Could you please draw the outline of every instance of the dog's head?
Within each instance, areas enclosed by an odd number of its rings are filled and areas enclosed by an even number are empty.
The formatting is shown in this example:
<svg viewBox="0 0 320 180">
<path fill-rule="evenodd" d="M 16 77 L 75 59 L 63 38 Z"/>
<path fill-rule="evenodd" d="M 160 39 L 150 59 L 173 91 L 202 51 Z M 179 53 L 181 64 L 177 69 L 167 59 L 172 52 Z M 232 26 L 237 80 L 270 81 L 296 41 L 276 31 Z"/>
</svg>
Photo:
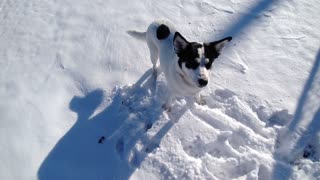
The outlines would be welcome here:
<svg viewBox="0 0 320 180">
<path fill-rule="evenodd" d="M 221 51 L 228 42 L 231 41 L 232 37 L 227 37 L 218 41 L 207 43 L 188 42 L 179 32 L 176 32 L 174 36 L 173 42 L 175 51 L 178 57 L 178 62 L 179 66 L 184 74 L 181 76 L 186 76 L 185 79 L 189 83 L 200 88 L 204 87 L 208 84 L 209 78 L 209 72 L 215 59 L 219 56 Z"/>
</svg>

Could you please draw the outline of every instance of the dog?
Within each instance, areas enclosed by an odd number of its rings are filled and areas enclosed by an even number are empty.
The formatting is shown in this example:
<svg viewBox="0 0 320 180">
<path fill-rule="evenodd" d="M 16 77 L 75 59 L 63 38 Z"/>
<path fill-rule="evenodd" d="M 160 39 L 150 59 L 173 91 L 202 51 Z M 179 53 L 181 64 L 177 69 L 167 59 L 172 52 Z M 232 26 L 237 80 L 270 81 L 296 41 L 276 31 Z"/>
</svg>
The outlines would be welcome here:
<svg viewBox="0 0 320 180">
<path fill-rule="evenodd" d="M 177 31 L 172 22 L 164 19 L 159 19 L 150 24 L 146 32 L 132 31 L 127 31 L 128 34 L 138 39 L 146 41 L 150 52 L 150 58 L 153 65 L 153 73 L 156 79 L 158 72 L 157 64 L 158 58 L 160 61 L 160 69 L 164 74 L 167 82 L 168 92 L 163 108 L 170 111 L 173 102 L 177 97 L 190 96 L 195 96 L 196 102 L 200 104 L 205 104 L 199 92 L 208 84 L 209 78 L 209 72 L 211 69 L 213 63 L 220 54 L 225 45 L 232 40 L 232 37 L 227 37 L 217 41 L 207 43 L 199 42 L 189 42 Z"/>
</svg>

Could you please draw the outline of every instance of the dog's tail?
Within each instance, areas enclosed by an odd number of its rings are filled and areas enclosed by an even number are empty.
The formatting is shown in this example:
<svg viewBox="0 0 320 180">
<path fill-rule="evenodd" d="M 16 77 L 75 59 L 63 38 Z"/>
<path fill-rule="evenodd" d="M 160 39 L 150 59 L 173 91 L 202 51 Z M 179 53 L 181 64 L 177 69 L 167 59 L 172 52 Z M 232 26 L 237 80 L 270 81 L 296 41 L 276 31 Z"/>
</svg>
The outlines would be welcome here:
<svg viewBox="0 0 320 180">
<path fill-rule="evenodd" d="M 141 32 L 133 30 L 129 30 L 128 32 L 127 30 L 127 33 L 137 39 L 144 41 L 146 41 L 146 32 Z"/>
</svg>

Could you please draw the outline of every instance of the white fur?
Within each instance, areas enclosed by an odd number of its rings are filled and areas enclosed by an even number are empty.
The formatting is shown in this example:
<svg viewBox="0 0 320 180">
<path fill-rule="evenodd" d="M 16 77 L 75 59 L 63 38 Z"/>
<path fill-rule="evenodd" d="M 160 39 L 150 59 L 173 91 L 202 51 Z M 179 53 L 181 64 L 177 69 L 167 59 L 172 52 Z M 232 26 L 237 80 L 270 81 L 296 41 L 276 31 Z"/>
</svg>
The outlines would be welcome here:
<svg viewBox="0 0 320 180">
<path fill-rule="evenodd" d="M 205 67 L 205 61 L 207 61 L 202 54 L 204 50 L 201 48 L 199 49 L 200 59 L 199 57 L 200 66 L 194 70 L 186 68 L 184 62 L 182 65 L 182 69 L 179 67 L 177 54 L 175 53 L 173 41 L 174 36 L 176 29 L 170 21 L 161 19 L 153 22 L 148 28 L 146 33 L 133 31 L 127 32 L 131 35 L 140 39 L 144 39 L 141 37 L 145 34 L 145 38 L 149 48 L 151 61 L 153 65 L 154 73 L 156 76 L 157 66 L 157 61 L 159 57 L 160 63 L 160 69 L 164 74 L 167 81 L 169 94 L 165 102 L 164 107 L 165 109 L 170 110 L 173 101 L 176 97 L 183 96 L 192 96 L 196 95 L 197 102 L 202 103 L 199 93 L 201 90 L 198 83 L 198 79 L 201 78 L 208 80 L 209 76 L 209 72 Z M 162 40 L 157 40 L 157 28 L 162 24 L 166 25 L 170 30 L 170 35 L 166 38 Z"/>
</svg>

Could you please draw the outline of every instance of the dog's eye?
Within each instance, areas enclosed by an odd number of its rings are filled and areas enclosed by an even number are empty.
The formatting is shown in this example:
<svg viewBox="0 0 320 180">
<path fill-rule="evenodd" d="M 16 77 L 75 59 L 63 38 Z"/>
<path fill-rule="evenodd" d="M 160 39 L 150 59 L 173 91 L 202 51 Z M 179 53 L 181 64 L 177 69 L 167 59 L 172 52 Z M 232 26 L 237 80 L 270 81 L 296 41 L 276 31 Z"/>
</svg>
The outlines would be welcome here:
<svg viewBox="0 0 320 180">
<path fill-rule="evenodd" d="M 206 69 L 210 69 L 212 65 L 212 61 L 209 61 L 209 62 L 205 64 Z"/>
<path fill-rule="evenodd" d="M 197 69 L 200 64 L 200 63 L 197 62 L 193 60 L 194 61 L 189 61 L 186 63 L 186 67 L 189 69 Z"/>
</svg>

